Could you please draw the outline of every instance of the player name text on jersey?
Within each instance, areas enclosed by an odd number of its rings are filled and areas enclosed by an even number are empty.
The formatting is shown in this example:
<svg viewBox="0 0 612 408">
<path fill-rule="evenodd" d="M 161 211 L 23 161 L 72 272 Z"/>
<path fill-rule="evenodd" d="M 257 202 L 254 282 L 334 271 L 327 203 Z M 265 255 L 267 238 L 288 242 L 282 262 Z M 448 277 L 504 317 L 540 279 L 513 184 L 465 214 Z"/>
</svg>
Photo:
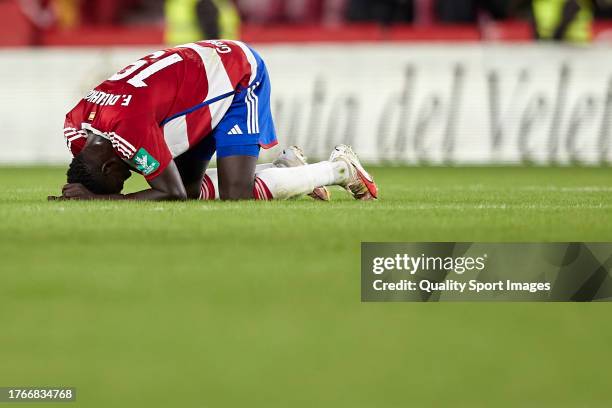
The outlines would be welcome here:
<svg viewBox="0 0 612 408">
<path fill-rule="evenodd" d="M 132 98 L 132 95 L 115 95 L 96 90 L 92 90 L 83 98 L 88 102 L 102 106 L 113 106 L 121 100 L 121 106 L 128 106 Z"/>
</svg>

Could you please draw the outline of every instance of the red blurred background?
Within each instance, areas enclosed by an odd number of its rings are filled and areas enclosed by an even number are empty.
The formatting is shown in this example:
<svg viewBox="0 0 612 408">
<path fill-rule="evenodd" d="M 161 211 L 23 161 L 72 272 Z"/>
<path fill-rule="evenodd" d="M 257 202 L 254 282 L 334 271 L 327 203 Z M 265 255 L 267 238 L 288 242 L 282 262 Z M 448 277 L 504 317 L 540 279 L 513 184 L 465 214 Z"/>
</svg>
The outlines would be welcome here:
<svg viewBox="0 0 612 408">
<path fill-rule="evenodd" d="M 251 43 L 273 42 L 421 41 L 476 41 L 483 40 L 510 41 L 530 41 L 533 37 L 532 28 L 524 5 L 530 1 L 508 0 L 235 0 L 234 4 L 241 16 L 241 39 Z M 0 46 L 148 45 L 164 43 L 164 0 L 0 0 Z M 593 25 L 594 39 L 610 38 L 612 31 L 611 13 L 606 7 L 595 7 L 596 20 Z"/>
</svg>

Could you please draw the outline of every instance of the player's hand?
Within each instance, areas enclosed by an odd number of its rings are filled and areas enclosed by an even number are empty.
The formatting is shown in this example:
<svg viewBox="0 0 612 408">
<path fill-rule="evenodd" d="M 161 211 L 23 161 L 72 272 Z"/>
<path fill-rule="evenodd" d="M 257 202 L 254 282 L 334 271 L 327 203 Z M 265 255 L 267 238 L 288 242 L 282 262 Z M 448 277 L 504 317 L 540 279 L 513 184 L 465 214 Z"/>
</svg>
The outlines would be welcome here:
<svg viewBox="0 0 612 408">
<path fill-rule="evenodd" d="M 62 192 L 62 199 L 67 199 L 71 200 L 76 199 L 82 199 L 86 200 L 95 198 L 95 194 L 88 190 L 86 187 L 79 183 L 70 183 L 72 184 L 67 184 L 63 187 Z"/>
</svg>

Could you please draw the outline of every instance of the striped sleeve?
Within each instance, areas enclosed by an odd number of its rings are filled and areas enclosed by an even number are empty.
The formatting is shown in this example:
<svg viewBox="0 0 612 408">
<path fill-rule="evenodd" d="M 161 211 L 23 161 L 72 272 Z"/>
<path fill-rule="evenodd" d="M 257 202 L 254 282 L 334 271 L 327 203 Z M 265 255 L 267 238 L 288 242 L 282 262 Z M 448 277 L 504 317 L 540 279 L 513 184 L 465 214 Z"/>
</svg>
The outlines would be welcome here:
<svg viewBox="0 0 612 408">
<path fill-rule="evenodd" d="M 71 154 L 75 157 L 82 150 L 85 145 L 87 138 L 87 133 L 84 129 L 78 128 L 72 124 L 72 122 L 67 118 L 65 122 L 63 131 L 64 137 L 65 142 Z"/>
<path fill-rule="evenodd" d="M 170 151 L 166 143 L 161 129 L 157 124 L 150 120 L 147 115 L 123 119 L 115 128 L 113 132 L 109 132 L 108 135 L 114 149 L 119 157 L 130 164 L 132 168 L 140 173 L 148 180 L 152 180 L 164 171 L 173 159 Z"/>
<path fill-rule="evenodd" d="M 136 153 L 136 149 L 133 144 L 129 142 L 121 136 L 114 132 L 111 132 L 109 136 L 113 147 L 120 156 L 125 159 L 128 160 L 132 159 Z"/>
</svg>

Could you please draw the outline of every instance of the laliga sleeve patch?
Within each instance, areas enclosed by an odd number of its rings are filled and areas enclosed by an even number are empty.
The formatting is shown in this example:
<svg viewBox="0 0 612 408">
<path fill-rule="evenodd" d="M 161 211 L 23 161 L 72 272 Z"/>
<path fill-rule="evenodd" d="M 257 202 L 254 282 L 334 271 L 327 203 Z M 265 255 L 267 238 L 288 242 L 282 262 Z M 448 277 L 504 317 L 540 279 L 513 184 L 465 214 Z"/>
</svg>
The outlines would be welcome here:
<svg viewBox="0 0 612 408">
<path fill-rule="evenodd" d="M 152 156 L 143 148 L 140 148 L 132 159 L 133 163 L 138 171 L 144 175 L 148 175 L 154 172 L 158 169 L 160 165 L 158 161 Z"/>
</svg>

